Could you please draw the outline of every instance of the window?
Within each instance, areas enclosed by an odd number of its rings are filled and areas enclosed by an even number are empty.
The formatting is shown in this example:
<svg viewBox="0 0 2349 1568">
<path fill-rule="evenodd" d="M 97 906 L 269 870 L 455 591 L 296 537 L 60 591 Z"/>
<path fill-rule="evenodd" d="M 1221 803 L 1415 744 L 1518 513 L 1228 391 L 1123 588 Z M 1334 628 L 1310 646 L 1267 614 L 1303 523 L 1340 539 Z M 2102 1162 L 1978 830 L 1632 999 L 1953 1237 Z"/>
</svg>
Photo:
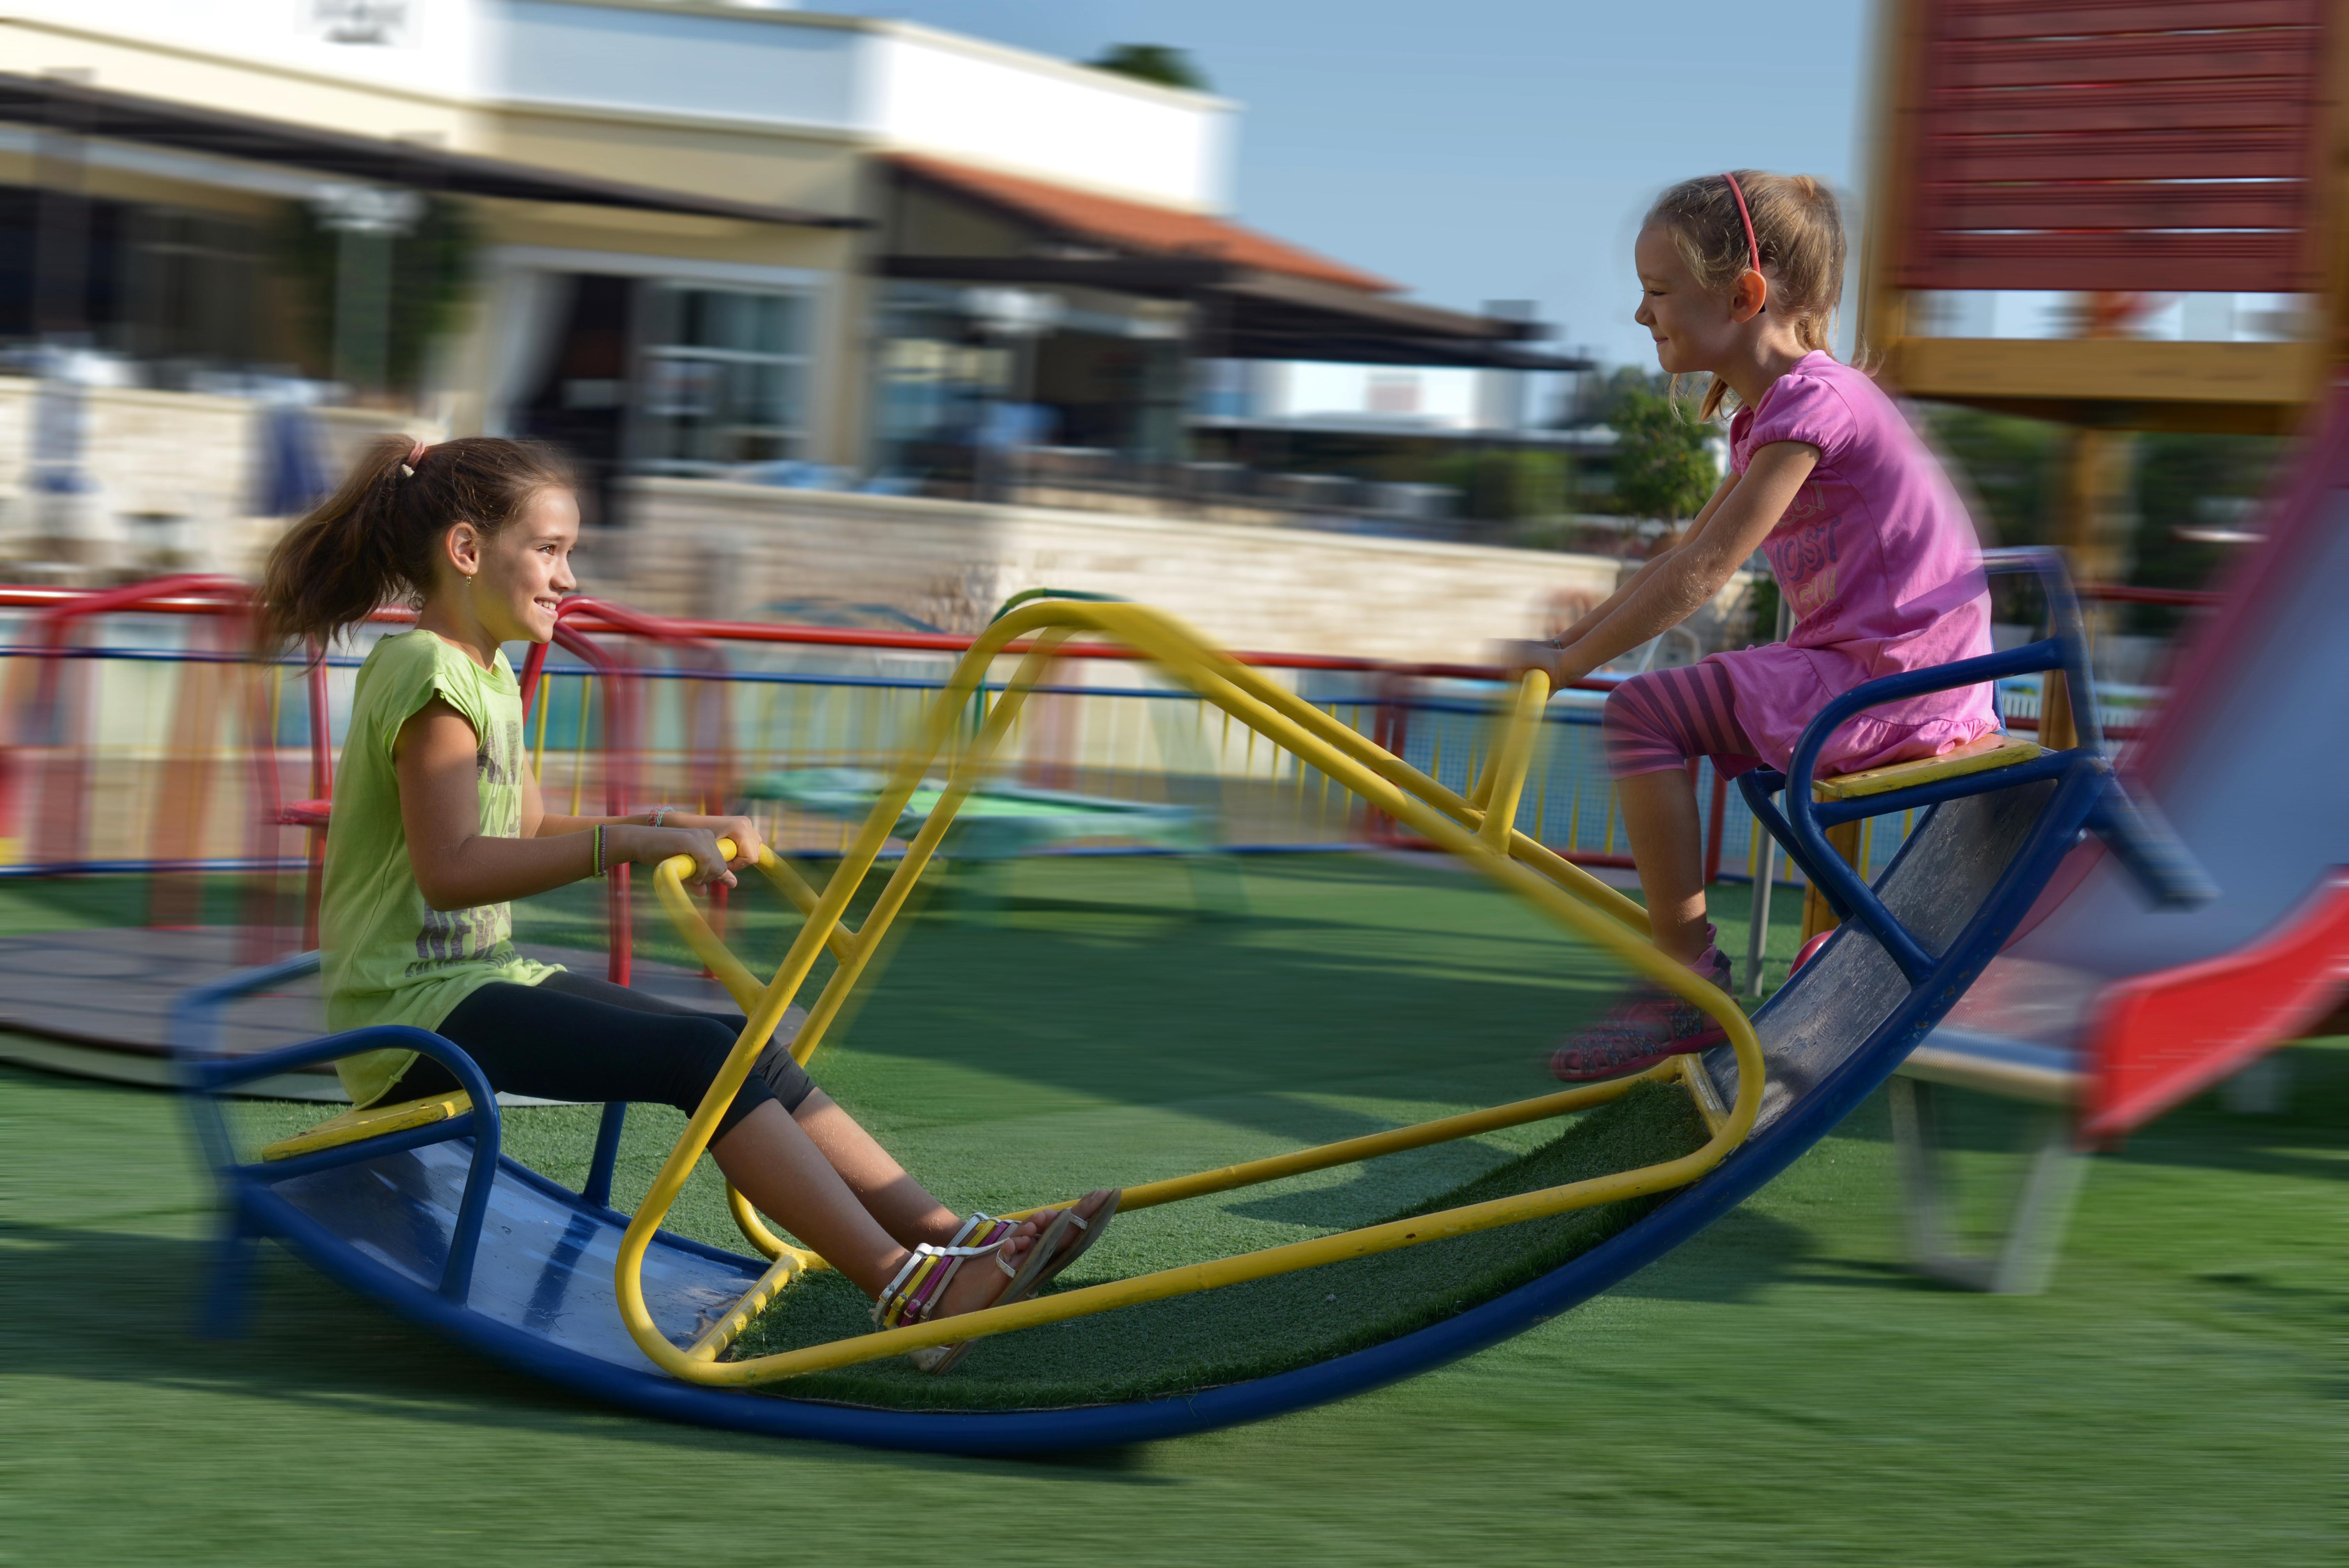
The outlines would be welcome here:
<svg viewBox="0 0 2349 1568">
<path fill-rule="evenodd" d="M 130 225 L 131 315 L 128 348 L 141 358 L 236 365 L 261 358 L 255 295 L 260 279 L 257 235 L 248 224 L 214 215 L 155 207 L 134 210 Z"/>
<path fill-rule="evenodd" d="M 647 472 L 704 476 L 735 465 L 795 458 L 803 445 L 809 307 L 803 295 L 660 282 L 646 289 L 643 407 L 637 466 Z"/>
</svg>

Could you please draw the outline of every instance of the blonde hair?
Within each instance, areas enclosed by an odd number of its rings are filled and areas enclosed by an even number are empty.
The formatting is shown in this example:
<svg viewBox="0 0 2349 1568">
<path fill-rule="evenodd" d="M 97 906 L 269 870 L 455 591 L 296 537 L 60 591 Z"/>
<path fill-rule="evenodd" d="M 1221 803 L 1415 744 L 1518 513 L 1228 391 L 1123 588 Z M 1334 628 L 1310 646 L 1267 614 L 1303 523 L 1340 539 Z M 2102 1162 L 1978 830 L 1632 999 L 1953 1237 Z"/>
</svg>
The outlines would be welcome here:
<svg viewBox="0 0 2349 1568">
<path fill-rule="evenodd" d="M 1774 174 L 1741 170 L 1733 172 L 1745 200 L 1759 255 L 1750 254 L 1746 230 L 1729 176 L 1713 174 L 1683 181 L 1666 190 L 1650 210 L 1645 223 L 1665 229 L 1699 283 L 1706 291 L 1725 295 L 1748 267 L 1764 273 L 1769 280 L 1768 309 L 1791 321 L 1798 342 L 1806 349 L 1830 353 L 1846 263 L 1846 239 L 1837 199 L 1825 182 L 1810 176 Z M 1726 382 L 1714 377 L 1700 407 L 1699 419 L 1712 419 L 1730 393 Z"/>
</svg>

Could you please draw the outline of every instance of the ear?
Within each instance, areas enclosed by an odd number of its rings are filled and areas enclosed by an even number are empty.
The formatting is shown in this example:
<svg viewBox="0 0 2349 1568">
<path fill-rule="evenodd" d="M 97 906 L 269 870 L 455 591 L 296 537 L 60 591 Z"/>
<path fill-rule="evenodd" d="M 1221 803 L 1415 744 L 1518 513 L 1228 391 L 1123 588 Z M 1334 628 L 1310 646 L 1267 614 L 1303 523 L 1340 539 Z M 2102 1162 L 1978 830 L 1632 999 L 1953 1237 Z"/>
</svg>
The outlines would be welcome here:
<svg viewBox="0 0 2349 1568">
<path fill-rule="evenodd" d="M 470 577 L 481 571 L 483 540 L 480 531 L 471 521 L 459 521 L 451 526 L 444 537 L 443 548 L 450 562 L 461 574 Z"/>
<path fill-rule="evenodd" d="M 1733 321 L 1743 324 L 1764 313 L 1766 307 L 1769 286 L 1765 276 L 1757 270 L 1748 268 L 1741 273 L 1732 287 L 1731 312 Z"/>
</svg>

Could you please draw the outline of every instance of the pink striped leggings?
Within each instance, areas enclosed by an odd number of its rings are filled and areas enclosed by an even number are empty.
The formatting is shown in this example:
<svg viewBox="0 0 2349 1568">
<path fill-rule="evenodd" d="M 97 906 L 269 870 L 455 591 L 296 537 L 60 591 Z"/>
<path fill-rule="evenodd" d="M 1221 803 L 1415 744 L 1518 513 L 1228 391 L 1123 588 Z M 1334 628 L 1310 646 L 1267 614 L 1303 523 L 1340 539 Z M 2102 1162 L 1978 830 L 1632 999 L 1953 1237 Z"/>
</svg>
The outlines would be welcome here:
<svg viewBox="0 0 2349 1568">
<path fill-rule="evenodd" d="M 1610 771 L 1618 779 L 1682 768 L 1697 757 L 1711 757 L 1720 776 L 1730 779 L 1760 766 L 1760 759 L 1735 715 L 1733 688 L 1724 667 L 1716 662 L 1652 671 L 1633 677 L 1616 688 L 1604 706 L 1601 726 Z"/>
</svg>

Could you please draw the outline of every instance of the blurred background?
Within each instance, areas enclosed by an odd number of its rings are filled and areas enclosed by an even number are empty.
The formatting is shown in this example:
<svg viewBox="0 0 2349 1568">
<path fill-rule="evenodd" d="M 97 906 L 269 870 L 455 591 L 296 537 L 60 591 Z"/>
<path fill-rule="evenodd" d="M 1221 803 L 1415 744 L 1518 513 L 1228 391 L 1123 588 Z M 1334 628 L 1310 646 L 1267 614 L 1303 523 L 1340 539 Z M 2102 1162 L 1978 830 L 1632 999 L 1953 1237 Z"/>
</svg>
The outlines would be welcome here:
<svg viewBox="0 0 2349 1568">
<path fill-rule="evenodd" d="M 629 811 L 658 799 L 756 811 L 795 859 L 834 857 L 969 636 L 1033 590 L 1151 603 L 1464 793 L 1487 758 L 1498 639 L 1547 635 L 1606 597 L 1703 503 L 1726 460 L 1632 325 L 1631 236 L 1662 186 L 1726 166 L 1820 174 L 1841 192 L 1853 245 L 1837 346 L 1898 396 L 1963 490 L 1985 544 L 2061 546 L 2086 597 L 2101 724 L 2124 757 L 2160 726 L 2179 660 L 2282 530 L 2275 494 L 2337 369 L 2344 298 L 2340 4 L 2326 0 L 1702 0 L 1660 12 L 1513 0 L 1450 6 L 979 0 L 822 9 L 745 0 L 18 0 L 0 10 L 0 1059 L 28 1180 L 0 1226 L 42 1305 L 0 1336 L 0 1377 L 75 1379 L 26 1419 L 171 1434 L 143 1462 L 200 1524 L 171 1542 L 119 1522 L 126 1554 L 197 1542 L 245 1559 L 202 1439 L 254 1389 L 276 1401 L 236 1460 L 300 1465 L 352 1434 L 459 1491 L 512 1457 L 480 1433 L 542 1421 L 533 1397 L 459 1381 L 431 1344 L 389 1327 L 353 1352 L 325 1286 L 282 1285 L 315 1334 L 287 1363 L 160 1338 L 129 1366 L 47 1362 L 88 1302 L 195 1274 L 207 1211 L 139 1205 L 202 1181 L 150 1101 L 57 1076 L 160 1085 L 171 999 L 230 967 L 315 944 L 318 868 L 355 668 L 398 607 L 321 662 L 251 659 L 247 589 L 271 543 L 377 432 L 525 436 L 560 447 L 583 475 L 582 598 L 525 674 L 533 762 L 551 801 Z M 1938 1144 L 1878 1098 L 1785 1181 L 1619 1294 L 1461 1372 L 1278 1429 L 1042 1478 L 1069 1494 L 1179 1476 L 1306 1553 L 1457 1555 L 1464 1535 L 1440 1478 L 1536 1500 L 1490 1530 L 1595 1511 L 1664 1561 L 1763 1547 L 1947 1561 L 2324 1561 L 2312 1498 L 2342 1281 L 2311 1217 L 2339 1213 L 2341 1062 L 2349 952 L 2349 905 L 2298 904 L 2338 858 L 2339 819 L 2260 799 L 2275 841 L 2267 920 L 2302 944 L 2260 982 L 2292 1003 L 2218 1057 L 2192 1040 L 2121 1134 L 2084 1133 L 2102 1068 L 2081 1042 L 2100 980 L 2067 991 L 2057 1069 L 1946 1068 Z M 1009 1106 L 972 1086 L 1016 1081 L 1042 1151 L 1186 1148 L 1209 1125 L 1232 1154 L 1497 1098 L 1555 1030 L 1554 934 L 1518 930 L 1377 812 L 1134 660 L 1061 659 L 959 837 L 887 1005 L 846 1033 L 839 1070 L 951 1168 Z M 1551 705 L 1516 825 L 1571 861 L 1630 881 L 1595 725 L 1614 680 L 1784 634 L 1777 590 L 1757 556 L 1707 608 Z M 1699 777 L 1713 903 L 1745 997 L 1766 996 L 1833 917 L 1709 770 Z M 517 911 L 526 944 L 667 995 L 709 997 L 708 977 L 627 902 L 551 895 Z M 637 1437 L 541 1459 L 522 1511 L 575 1527 L 579 1488 L 655 1475 L 668 1546 L 689 1551 L 706 1449 Z M 2333 577 L 2265 617 L 2303 731 L 2328 737 L 2340 679 Z M 1023 1051 L 1051 1008 L 1133 1020 L 1131 1051 Z M 1999 689 L 2009 728 L 2066 745 L 2078 716 L 2036 677 Z M 414 1386 L 464 1411 L 464 1438 L 414 1460 L 398 1404 Z M 241 1050 L 315 1034 L 315 995 L 286 995 L 239 1023 Z M 1397 1531 L 1299 1502 L 1331 1473 L 1396 1505 Z M 1877 872 L 1915 824 L 1887 816 L 1837 843 Z M 1656 1481 L 1726 1448 L 1752 1470 L 1704 1494 Z M 906 1470 L 977 1517 L 1000 1480 Z M 2044 603 L 2000 588 L 2001 645 L 2035 636 Z M 59 1541 L 87 1526 L 79 1472 L 47 1492 Z M 281 1510 L 295 1524 L 379 1505 L 325 1489 Z M 2198 695 L 2202 709 L 2281 701 L 2282 677 Z M 1144 1561 L 1178 1534 L 1108 1531 L 1094 1546 Z M 1452 1446 L 1447 1472 L 1391 1423 L 1398 1408 Z M 78 1209 L 91 1144 L 132 1152 Z M 2324 739 L 2271 769 L 2296 788 L 2331 764 Z M 288 1103 L 334 1097 L 317 1074 L 262 1086 Z M 1919 1176 L 1930 1157 L 1975 1181 L 1961 1201 Z M 239 1392 L 177 1387 L 198 1353 Z M 776 939 L 776 912 L 740 908 L 738 937 Z M 899 1483 L 843 1461 L 843 1495 Z M 2017 1300 L 1915 1293 L 1985 1283 Z M 1114 1518 L 1173 1516 L 1135 1491 Z"/>
<path fill-rule="evenodd" d="M 858 623 L 881 612 L 962 633 L 1048 563 L 1071 585 L 1160 602 L 1232 645 L 1451 660 L 1571 614 L 1694 508 L 1719 469 L 1719 442 L 1671 416 L 1630 307 L 1629 232 L 1656 188 L 1723 160 L 1822 173 L 1844 191 L 1857 239 L 1843 342 L 1873 356 L 1963 475 L 1995 542 L 2068 542 L 2101 583 L 2193 590 L 2222 565 L 2313 382 L 2321 267 L 2275 238 L 2313 232 L 2251 149 L 2228 199 L 2273 209 L 2199 217 L 2176 267 L 2145 250 L 2171 218 L 2102 214 L 2106 246 L 2133 235 L 2131 278 L 2063 238 L 2061 262 L 2013 248 L 2054 211 L 2043 185 L 2017 215 L 1905 211 L 1901 194 L 1948 184 L 1892 135 L 1909 109 L 1871 58 L 1891 43 L 1860 4 L 1806 5 L 1801 25 L 1651 79 L 1630 20 L 1496 2 L 1423 59 L 1419 21 L 1372 11 L 1337 72 L 1314 68 L 1327 16 L 1210 4 L 1156 43 L 1151 6 L 938 5 L 880 17 L 779 5 L 388 0 L 16 5 L 0 31 L 12 194 L 0 216 L 0 344 L 16 376 L 0 424 L 0 555 L 15 581 L 91 584 L 187 569 L 247 574 L 276 530 L 374 429 L 530 435 L 563 447 L 588 477 L 592 585 L 656 612 Z M 1517 552 L 1452 558 L 1514 583 L 1506 606 L 1413 594 L 1409 614 L 1354 613 L 1404 559 L 1361 540 L 1419 539 Z M 2211 378 L 2169 374 L 2153 394 L 2124 367 L 2061 387 L 2012 367 L 2084 363 L 2055 343 L 2198 344 L 2234 366 L 2214 415 Z M 2176 608 L 2133 604 L 2099 650 L 2109 678 L 2144 685 Z M 1661 655 L 1673 660 L 1775 634 L 1767 585 Z M 1675 111 L 1741 82 L 1801 81 L 1751 132 Z M 2289 65 L 2249 56 L 2167 67 L 2292 98 Z M 2002 233 L 2003 251 L 1909 255 L 1923 235 Z M 920 524 L 947 515 L 987 525 L 942 552 Z M 2257 223 L 2258 256 L 2202 254 Z M 1692 26 L 1729 26 L 1734 7 L 1698 5 Z"/>
</svg>

